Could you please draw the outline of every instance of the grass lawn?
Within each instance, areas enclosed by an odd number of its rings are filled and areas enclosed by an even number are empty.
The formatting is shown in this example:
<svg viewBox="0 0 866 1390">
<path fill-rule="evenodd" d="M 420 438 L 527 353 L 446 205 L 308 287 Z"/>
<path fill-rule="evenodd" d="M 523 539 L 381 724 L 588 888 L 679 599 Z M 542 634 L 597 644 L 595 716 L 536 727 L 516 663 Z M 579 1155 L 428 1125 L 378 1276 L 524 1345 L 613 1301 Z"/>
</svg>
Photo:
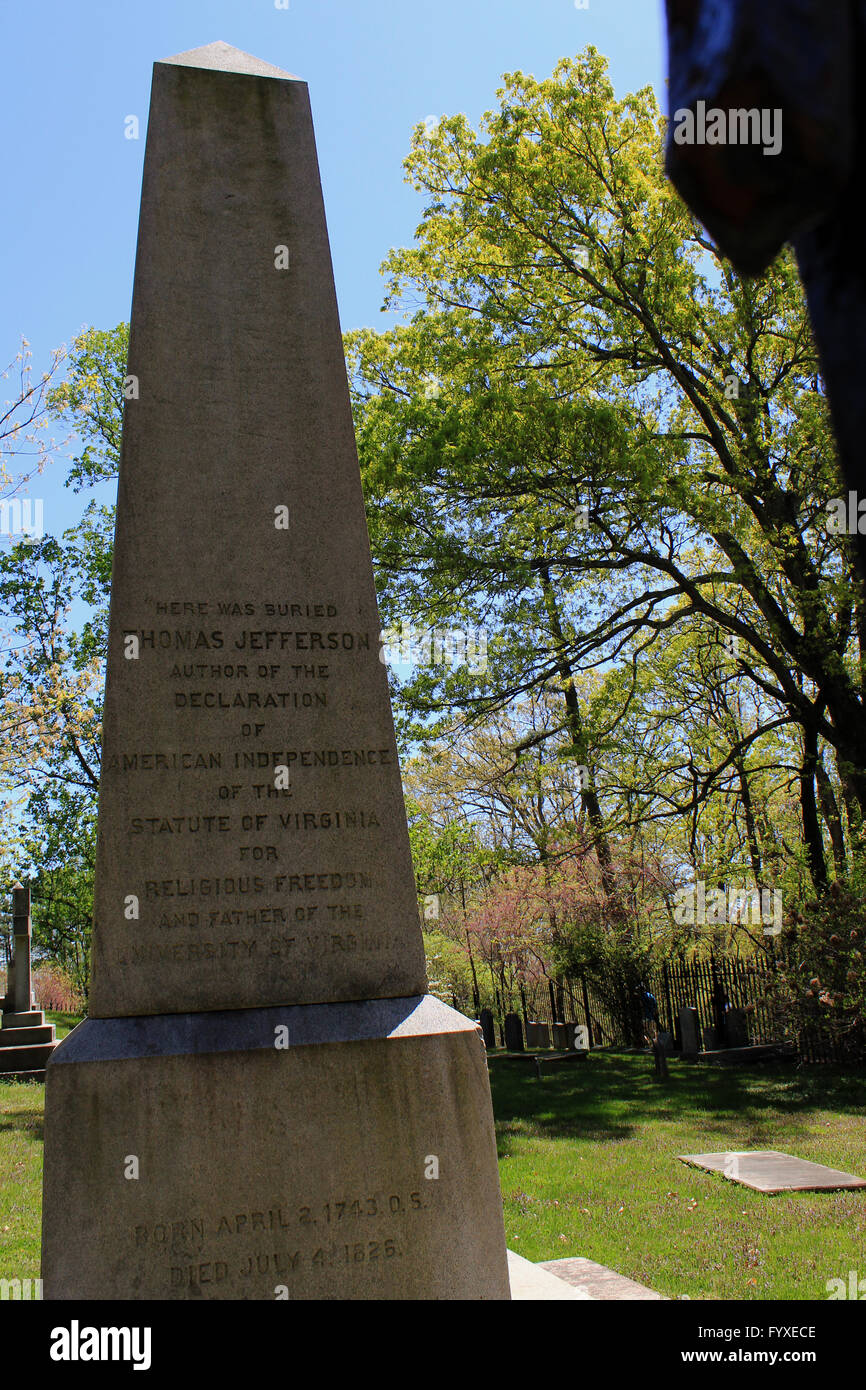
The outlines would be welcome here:
<svg viewBox="0 0 866 1390">
<path fill-rule="evenodd" d="M 41 1199 L 44 1085 L 35 1083 L 0 1084 L 0 1278 L 38 1278 L 40 1269 Z M 47 1011 L 46 1021 L 55 1023 L 58 1041 L 80 1020 L 75 1016 Z"/>
<path fill-rule="evenodd" d="M 674 1298 L 746 1300 L 787 1299 L 827 1300 L 826 1282 L 854 1270 L 866 1278 L 866 1190 L 767 1196 L 678 1162 L 676 1154 L 762 1148 L 780 1150 L 866 1177 L 865 1074 L 832 1067 L 723 1070 L 671 1061 L 669 1082 L 657 1082 L 648 1056 L 594 1053 L 583 1062 L 544 1071 L 539 1082 L 530 1062 L 495 1060 L 490 1065 L 508 1245 L 534 1262 L 578 1255 L 592 1259 Z"/>
<path fill-rule="evenodd" d="M 648 1056 L 595 1053 L 584 1062 L 546 1070 L 538 1082 L 530 1062 L 492 1060 L 491 1073 L 508 1246 L 534 1261 L 577 1255 L 596 1260 L 671 1297 L 738 1299 L 827 1299 L 826 1282 L 855 1270 L 866 1279 L 866 1190 L 769 1197 L 677 1162 L 677 1153 L 770 1147 L 852 1172 L 866 1174 L 866 1088 L 863 1074 L 834 1068 L 718 1070 L 672 1062 L 668 1083 L 656 1082 Z M 0 1277 L 38 1277 L 41 1205 L 43 1085 L 0 1083 Z M 64 1015 L 50 1015 L 62 1037 L 76 1021 Z"/>
</svg>

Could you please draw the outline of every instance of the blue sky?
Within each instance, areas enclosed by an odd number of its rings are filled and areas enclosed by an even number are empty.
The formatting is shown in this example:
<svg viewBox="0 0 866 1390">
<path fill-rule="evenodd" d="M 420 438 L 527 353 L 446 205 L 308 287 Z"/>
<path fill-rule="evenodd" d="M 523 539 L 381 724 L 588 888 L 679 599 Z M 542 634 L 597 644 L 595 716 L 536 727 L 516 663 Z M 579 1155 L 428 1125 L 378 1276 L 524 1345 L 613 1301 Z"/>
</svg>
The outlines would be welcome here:
<svg viewBox="0 0 866 1390">
<path fill-rule="evenodd" d="M 474 122 L 494 105 L 502 73 L 518 70 L 546 77 L 558 61 L 593 43 L 609 60 L 618 96 L 651 82 L 664 105 L 663 17 L 661 0 L 591 0 L 579 10 L 573 0 L 343 0 L 290 0 L 286 10 L 270 0 L 36 0 L 27 5 L 0 0 L 0 37 L 5 61 L 0 106 L 5 194 L 0 240 L 2 327 L 0 354 L 4 364 L 14 356 L 22 333 L 31 342 L 36 367 L 46 366 L 49 352 L 89 324 L 108 329 L 129 315 L 152 62 L 221 39 L 305 78 L 310 90 L 343 329 L 387 326 L 392 319 L 380 312 L 384 286 L 378 268 L 391 246 L 410 243 L 420 214 L 420 198 L 405 183 L 402 166 L 414 124 L 432 115 L 462 111 Z M 56 534 L 80 512 L 81 502 L 61 487 L 65 461 L 61 457 L 29 491 L 45 499 L 45 529 Z M 139 116 L 141 139 L 125 139 L 125 119 Z"/>
</svg>

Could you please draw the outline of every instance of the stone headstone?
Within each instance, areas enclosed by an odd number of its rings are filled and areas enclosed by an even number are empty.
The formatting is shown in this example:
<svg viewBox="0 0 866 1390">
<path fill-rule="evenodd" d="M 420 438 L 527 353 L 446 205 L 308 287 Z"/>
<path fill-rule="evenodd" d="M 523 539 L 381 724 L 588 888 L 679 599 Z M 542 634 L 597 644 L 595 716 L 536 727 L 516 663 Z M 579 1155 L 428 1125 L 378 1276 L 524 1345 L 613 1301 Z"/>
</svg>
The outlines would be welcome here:
<svg viewBox="0 0 866 1390">
<path fill-rule="evenodd" d="M 703 1046 L 704 1050 L 711 1051 L 716 1050 L 723 1045 L 719 1036 L 719 1029 L 714 1026 L 709 1026 L 704 1029 L 703 1038 Z"/>
<path fill-rule="evenodd" d="M 533 1045 L 539 1048 L 549 1048 L 551 1044 L 550 1041 L 550 1032 L 548 1024 L 544 1022 L 536 1022 L 534 1026 L 535 1030 L 535 1041 Z"/>
<path fill-rule="evenodd" d="M 480 1024 L 486 1048 L 489 1051 L 496 1047 L 495 1036 L 494 1017 L 492 1011 L 486 1008 L 480 1011 Z"/>
<path fill-rule="evenodd" d="M 506 1050 L 513 1052 L 524 1052 L 524 1037 L 522 1021 L 519 1015 L 514 1013 L 507 1013 L 504 1020 Z"/>
<path fill-rule="evenodd" d="M 220 43 L 154 65 L 131 325 L 111 603 L 100 800 L 90 1016 L 58 1048 L 47 1075 L 43 1263 L 46 1299 L 507 1299 L 508 1275 L 486 1062 L 478 1026 L 428 995 L 414 883 L 307 88 L 301 80 Z"/>
<path fill-rule="evenodd" d="M 701 1031 L 698 1012 L 693 1008 L 681 1008 L 678 1013 L 678 1018 L 680 1029 L 682 1053 L 686 1055 L 695 1054 L 701 1050 Z"/>
<path fill-rule="evenodd" d="M 669 1075 L 667 1063 L 667 1055 L 661 1041 L 661 1037 L 657 1034 L 652 1040 L 651 1047 L 654 1059 L 654 1068 L 655 1074 L 661 1078 L 666 1079 Z"/>
<path fill-rule="evenodd" d="M 727 1045 L 731 1047 L 748 1047 L 751 1042 L 749 1030 L 749 1016 L 743 1008 L 731 1008 L 726 1014 Z"/>
<path fill-rule="evenodd" d="M 571 1048 L 573 1042 L 575 1025 L 562 1022 L 556 1022 L 552 1024 L 553 1043 L 554 1047 L 558 1049 L 567 1050 Z"/>
</svg>

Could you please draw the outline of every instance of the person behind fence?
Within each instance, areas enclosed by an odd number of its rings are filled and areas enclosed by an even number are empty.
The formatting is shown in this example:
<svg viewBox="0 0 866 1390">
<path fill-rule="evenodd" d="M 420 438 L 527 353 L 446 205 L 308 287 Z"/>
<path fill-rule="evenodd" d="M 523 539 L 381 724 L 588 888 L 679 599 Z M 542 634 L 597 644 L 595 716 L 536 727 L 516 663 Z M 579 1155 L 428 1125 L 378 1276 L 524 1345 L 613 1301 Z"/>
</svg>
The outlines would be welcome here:
<svg viewBox="0 0 866 1390">
<path fill-rule="evenodd" d="M 731 1004 L 723 985 L 720 980 L 716 979 L 713 986 L 713 1007 L 714 1019 L 719 1045 L 723 1045 L 727 1038 L 727 1023 L 726 1014 L 731 1009 Z"/>
<path fill-rule="evenodd" d="M 643 982 L 639 988 L 639 992 L 642 1005 L 645 1033 L 648 1042 L 652 1044 L 658 1034 L 659 1026 L 658 1004 L 656 999 L 649 989 L 647 983 Z"/>
</svg>

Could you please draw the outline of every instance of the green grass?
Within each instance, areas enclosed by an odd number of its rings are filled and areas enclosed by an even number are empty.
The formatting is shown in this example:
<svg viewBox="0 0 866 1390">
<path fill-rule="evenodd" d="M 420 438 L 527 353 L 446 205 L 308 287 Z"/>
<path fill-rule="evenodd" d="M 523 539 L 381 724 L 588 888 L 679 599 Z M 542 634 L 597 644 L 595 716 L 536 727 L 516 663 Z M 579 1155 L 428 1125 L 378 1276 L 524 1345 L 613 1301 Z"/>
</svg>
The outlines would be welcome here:
<svg viewBox="0 0 866 1390">
<path fill-rule="evenodd" d="M 46 1011 L 46 1021 L 54 1024 L 56 1029 L 56 1037 L 58 1041 L 61 1041 L 81 1019 L 80 1015 L 50 1011 Z"/>
<path fill-rule="evenodd" d="M 30 1082 L 16 1084 L 0 1083 L 0 1278 L 37 1278 L 40 1268 L 41 1205 L 44 1085 Z M 76 1016 L 47 1011 L 46 1020 L 55 1024 L 58 1041 L 64 1037 L 79 1020 Z"/>
<path fill-rule="evenodd" d="M 495 1060 L 491 1073 L 508 1246 L 534 1262 L 578 1255 L 595 1260 L 672 1298 L 746 1300 L 827 1298 L 826 1282 L 854 1270 L 866 1278 L 866 1190 L 767 1196 L 678 1162 L 676 1154 L 760 1148 L 777 1149 L 861 1175 L 866 1167 L 865 1074 L 836 1068 L 724 1070 L 671 1062 L 668 1082 L 657 1081 L 648 1056 L 596 1053 L 580 1064 L 545 1070 L 540 1082 L 528 1062 Z"/>
<path fill-rule="evenodd" d="M 649 1057 L 598 1053 L 579 1063 L 545 1070 L 539 1082 L 530 1062 L 494 1060 L 491 1071 L 507 1238 L 511 1248 L 534 1261 L 578 1255 L 598 1261 L 669 1296 L 694 1299 L 827 1299 L 826 1282 L 855 1270 L 866 1278 L 866 1190 L 769 1197 L 680 1163 L 677 1153 L 772 1147 L 852 1172 L 866 1171 L 866 1090 L 863 1073 L 831 1068 L 725 1071 L 671 1062 L 669 1082 L 656 1082 Z M 0 1084 L 0 1277 L 35 1278 L 39 1271 L 44 1086 Z M 65 1015 L 50 1015 L 62 1037 L 76 1021 Z"/>
</svg>

